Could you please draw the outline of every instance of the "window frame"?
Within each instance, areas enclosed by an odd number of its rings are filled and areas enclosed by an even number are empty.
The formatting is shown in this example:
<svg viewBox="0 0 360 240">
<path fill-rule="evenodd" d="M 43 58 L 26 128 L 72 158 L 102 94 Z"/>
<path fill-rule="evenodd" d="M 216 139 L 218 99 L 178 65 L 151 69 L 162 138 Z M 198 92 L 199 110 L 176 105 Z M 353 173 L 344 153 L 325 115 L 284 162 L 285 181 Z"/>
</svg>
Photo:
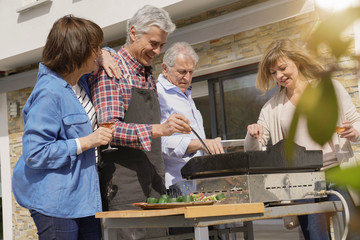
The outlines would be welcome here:
<svg viewBox="0 0 360 240">
<path fill-rule="evenodd" d="M 220 110 L 220 116 L 223 123 L 221 127 L 222 131 L 221 137 L 223 140 L 227 140 L 227 133 L 226 129 L 227 129 L 224 100 L 223 81 L 225 81 L 233 76 L 239 77 L 255 73 L 257 73 L 258 69 L 258 63 L 254 63 L 248 65 L 213 73 L 200 76 L 197 76 L 192 79 L 192 82 L 196 82 L 207 81 L 208 85 L 209 97 L 209 108 L 211 128 L 211 138 L 215 138 L 219 136 L 217 129 L 218 120 L 216 115 L 216 111 L 215 92 L 215 84 L 219 84 L 220 102 L 221 109 Z"/>
</svg>

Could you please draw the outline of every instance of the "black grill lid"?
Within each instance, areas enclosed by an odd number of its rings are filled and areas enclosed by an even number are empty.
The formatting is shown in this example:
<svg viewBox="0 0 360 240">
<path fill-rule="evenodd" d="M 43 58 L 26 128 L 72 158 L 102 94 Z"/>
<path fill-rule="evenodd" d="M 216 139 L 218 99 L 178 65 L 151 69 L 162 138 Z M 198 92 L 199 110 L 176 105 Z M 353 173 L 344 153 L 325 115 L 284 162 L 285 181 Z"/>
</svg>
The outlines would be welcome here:
<svg viewBox="0 0 360 240">
<path fill-rule="evenodd" d="M 322 166 L 322 150 L 306 150 L 305 148 L 295 144 L 294 151 L 294 157 L 292 161 L 286 159 L 284 145 L 285 147 L 285 141 L 283 140 L 272 146 L 268 147 L 268 151 L 259 151 L 237 152 L 228 153 L 195 157 L 188 161 L 181 170 L 182 178 L 190 179 L 207 177 L 224 176 L 244 174 L 267 173 L 281 173 L 288 172 L 311 171 L 318 171 Z"/>
</svg>

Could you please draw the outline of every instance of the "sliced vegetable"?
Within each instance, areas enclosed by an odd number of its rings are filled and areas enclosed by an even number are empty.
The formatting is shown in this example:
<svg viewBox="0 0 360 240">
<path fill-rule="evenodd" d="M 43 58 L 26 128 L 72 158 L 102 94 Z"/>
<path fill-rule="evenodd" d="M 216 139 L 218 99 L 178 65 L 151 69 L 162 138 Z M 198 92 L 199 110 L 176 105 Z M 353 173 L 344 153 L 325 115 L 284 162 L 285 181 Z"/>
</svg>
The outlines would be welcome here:
<svg viewBox="0 0 360 240">
<path fill-rule="evenodd" d="M 183 196 L 179 196 L 178 198 L 177 196 L 177 202 L 183 202 Z"/>
<path fill-rule="evenodd" d="M 216 195 L 216 200 L 220 200 L 226 198 L 225 194 L 223 193 L 219 193 L 221 194 Z"/>
<path fill-rule="evenodd" d="M 159 204 L 168 203 L 168 198 L 160 198 L 158 202 Z"/>
<path fill-rule="evenodd" d="M 204 196 L 203 192 L 198 194 L 190 194 L 193 198 L 195 202 L 200 202 L 198 201 L 202 202 L 213 201 L 220 200 L 227 197 L 225 195 L 224 193 L 215 194 L 208 196 Z"/>
<path fill-rule="evenodd" d="M 160 196 L 160 200 L 161 198 L 168 199 L 171 197 L 169 195 L 165 194 L 164 194 Z"/>
<path fill-rule="evenodd" d="M 147 203 L 150 204 L 158 203 L 159 200 L 156 198 L 152 197 L 148 197 L 147 199 Z"/>
<path fill-rule="evenodd" d="M 174 203 L 178 202 L 178 199 L 176 198 L 169 198 L 168 201 L 168 203 Z"/>
<path fill-rule="evenodd" d="M 192 196 L 188 195 L 184 195 L 183 197 L 182 195 L 182 201 L 185 202 L 193 202 L 194 200 Z"/>
</svg>

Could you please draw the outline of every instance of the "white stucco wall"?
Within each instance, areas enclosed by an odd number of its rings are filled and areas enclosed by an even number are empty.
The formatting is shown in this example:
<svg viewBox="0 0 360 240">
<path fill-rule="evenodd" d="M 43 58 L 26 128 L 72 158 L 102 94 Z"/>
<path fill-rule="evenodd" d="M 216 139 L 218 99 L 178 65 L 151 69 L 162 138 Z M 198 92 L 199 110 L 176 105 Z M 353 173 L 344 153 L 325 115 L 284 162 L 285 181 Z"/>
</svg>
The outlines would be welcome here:
<svg viewBox="0 0 360 240">
<path fill-rule="evenodd" d="M 134 1 L 116 0 L 51 0 L 47 3 L 21 13 L 17 13 L 17 9 L 31 3 L 38 2 L 35 0 L 0 0 L 0 29 L 2 29 L 2 35 L 0 39 L 0 71 L 4 71 L 9 70 L 36 62 L 40 60 L 41 50 L 46 40 L 46 37 L 55 20 L 67 14 L 72 14 L 78 17 L 83 17 L 93 21 L 103 28 L 105 36 L 105 42 L 117 39 L 125 35 L 126 27 L 126 20 L 132 16 L 138 9 L 147 4 L 167 9 L 173 20 L 181 18 L 185 18 L 201 12 L 234 2 L 239 0 L 229 0 L 225 1 L 213 0 L 138 0 Z"/>
<path fill-rule="evenodd" d="M 149 4 L 160 7 L 168 6 L 181 0 L 140 0 L 132 1 L 129 5 L 129 1 L 113 0 L 54 0 L 46 4 L 22 13 L 17 13 L 16 10 L 30 1 L 15 0 L 2 0 L 0 3 L 0 29 L 2 29 L 2 36 L 0 39 L 1 52 L 0 50 L 0 70 L 6 70 L 13 69 L 13 66 L 19 67 L 39 60 L 42 46 L 44 45 L 47 35 L 55 20 L 67 14 L 74 14 L 75 16 L 87 18 L 99 24 L 104 30 L 108 41 L 119 37 L 125 30 L 124 21 L 133 15 L 135 11 L 144 5 Z M 30 0 L 31 1 L 36 2 L 35 0 Z"/>
<path fill-rule="evenodd" d="M 3 239 L 8 240 L 12 239 L 12 209 L 11 186 L 11 170 L 10 163 L 9 142 L 8 129 L 7 106 L 7 101 L 5 93 L 0 93 L 0 127 L 1 125 L 0 132 L 0 150 L 1 172 L 1 181 L 2 185 L 1 188 L 2 192 L 2 196 L 3 212 L 2 211 L 3 217 Z"/>
</svg>

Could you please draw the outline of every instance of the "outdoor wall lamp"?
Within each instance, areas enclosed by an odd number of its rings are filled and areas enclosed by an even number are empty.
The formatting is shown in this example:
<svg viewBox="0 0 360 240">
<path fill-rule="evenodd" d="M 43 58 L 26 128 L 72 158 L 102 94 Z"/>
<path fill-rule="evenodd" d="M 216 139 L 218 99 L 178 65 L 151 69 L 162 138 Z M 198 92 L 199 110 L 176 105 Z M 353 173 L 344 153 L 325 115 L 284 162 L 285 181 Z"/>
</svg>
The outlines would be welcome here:
<svg viewBox="0 0 360 240">
<path fill-rule="evenodd" d="M 9 112 L 10 118 L 15 118 L 19 116 L 19 104 L 16 102 L 11 102 L 9 108 Z"/>
</svg>

